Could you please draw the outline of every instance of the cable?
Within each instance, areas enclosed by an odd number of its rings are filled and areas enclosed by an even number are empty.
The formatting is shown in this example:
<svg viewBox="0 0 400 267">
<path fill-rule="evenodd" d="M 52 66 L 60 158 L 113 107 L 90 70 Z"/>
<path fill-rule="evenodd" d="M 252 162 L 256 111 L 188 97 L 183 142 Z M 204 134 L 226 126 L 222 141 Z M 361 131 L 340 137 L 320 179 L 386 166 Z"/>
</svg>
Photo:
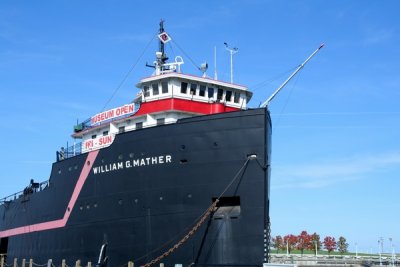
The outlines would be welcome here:
<svg viewBox="0 0 400 267">
<path fill-rule="evenodd" d="M 154 39 L 155 39 L 156 35 L 153 35 L 153 36 L 144 49 L 136 61 L 131 67 L 120 83 L 116 88 L 109 99 L 106 102 L 106 103 L 101 110 L 101 112 L 102 112 L 114 97 L 118 91 L 123 85 L 127 79 L 130 74 L 136 66 Z"/>
<path fill-rule="evenodd" d="M 193 59 L 179 46 L 177 42 L 175 42 L 172 38 L 172 41 L 185 56 L 186 57 L 187 57 L 194 66 L 198 69 L 199 69 L 199 65 L 195 63 Z"/>
<path fill-rule="evenodd" d="M 281 121 L 282 115 L 283 113 L 286 108 L 290 98 L 297 83 L 299 78 L 300 78 L 301 73 L 299 73 L 299 74 L 296 78 L 296 79 L 293 84 L 291 88 L 290 89 L 288 97 L 287 97 L 283 107 L 282 108 L 278 115 L 278 118 L 276 123 L 274 124 L 279 125 L 280 119 Z"/>
</svg>

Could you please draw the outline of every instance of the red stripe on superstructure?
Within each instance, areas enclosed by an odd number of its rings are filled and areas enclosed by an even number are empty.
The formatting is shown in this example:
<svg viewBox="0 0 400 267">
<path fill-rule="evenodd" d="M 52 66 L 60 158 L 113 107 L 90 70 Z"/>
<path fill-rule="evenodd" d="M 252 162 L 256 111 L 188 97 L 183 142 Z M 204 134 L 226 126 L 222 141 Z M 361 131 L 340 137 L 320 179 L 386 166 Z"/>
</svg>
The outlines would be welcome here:
<svg viewBox="0 0 400 267">
<path fill-rule="evenodd" d="M 210 114 L 227 112 L 240 110 L 237 108 L 229 107 L 222 103 L 209 103 L 199 102 L 188 100 L 173 98 L 166 99 L 142 103 L 138 111 L 133 116 L 138 116 L 152 113 L 169 111 L 171 110 L 188 112 L 200 114 Z"/>
<path fill-rule="evenodd" d="M 80 175 L 76 184 L 65 212 L 63 218 L 61 219 L 29 225 L 15 228 L 2 231 L 0 231 L 0 238 L 12 236 L 34 232 L 48 230 L 57 228 L 61 228 L 65 226 L 76 203 L 78 197 L 89 174 L 93 164 L 100 150 L 89 152 L 87 158 L 83 167 Z"/>
</svg>

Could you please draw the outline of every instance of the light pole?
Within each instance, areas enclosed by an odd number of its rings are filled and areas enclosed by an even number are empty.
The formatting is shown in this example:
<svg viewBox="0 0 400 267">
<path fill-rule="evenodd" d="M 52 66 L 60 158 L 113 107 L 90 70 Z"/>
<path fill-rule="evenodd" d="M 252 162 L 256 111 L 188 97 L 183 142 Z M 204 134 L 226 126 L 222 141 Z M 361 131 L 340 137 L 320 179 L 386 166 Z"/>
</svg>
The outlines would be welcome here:
<svg viewBox="0 0 400 267">
<path fill-rule="evenodd" d="M 357 245 L 358 245 L 356 241 L 355 246 L 356 254 L 356 258 L 358 258 L 358 249 Z"/>
<path fill-rule="evenodd" d="M 289 239 L 287 239 L 286 244 L 287 252 L 286 250 L 287 253 L 286 254 L 288 259 L 289 255 L 289 242 L 288 244 Z"/>
<path fill-rule="evenodd" d="M 237 53 L 239 49 L 237 47 L 231 48 L 229 46 L 226 42 L 224 43 L 226 50 L 230 52 L 230 65 L 231 79 L 231 83 L 233 83 L 233 55 Z"/>
<path fill-rule="evenodd" d="M 317 244 L 318 244 L 317 240 L 313 240 L 313 242 L 315 246 L 315 253 L 316 259 L 318 255 L 317 248 Z"/>
<path fill-rule="evenodd" d="M 381 236 L 378 240 L 379 257 L 380 262 L 380 266 L 382 266 L 382 257 L 383 243 L 383 239 Z"/>
<path fill-rule="evenodd" d="M 389 239 L 391 246 L 392 250 L 391 255 L 392 266 L 394 267 L 395 265 L 395 254 L 394 249 L 393 240 L 394 239 L 390 238 Z"/>
</svg>

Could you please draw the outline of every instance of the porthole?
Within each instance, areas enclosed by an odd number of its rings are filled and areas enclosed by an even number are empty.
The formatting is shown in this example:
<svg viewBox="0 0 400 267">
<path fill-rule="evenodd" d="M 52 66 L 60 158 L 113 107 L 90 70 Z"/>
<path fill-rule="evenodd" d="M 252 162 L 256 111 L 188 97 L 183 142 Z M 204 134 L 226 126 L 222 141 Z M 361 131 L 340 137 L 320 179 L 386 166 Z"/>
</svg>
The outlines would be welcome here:
<svg viewBox="0 0 400 267">
<path fill-rule="evenodd" d="M 122 160 L 123 159 L 123 155 L 121 153 L 118 157 L 119 160 Z"/>
<path fill-rule="evenodd" d="M 186 146 L 185 145 L 181 145 L 181 150 L 185 150 L 186 148 Z"/>
<path fill-rule="evenodd" d="M 89 166 L 91 164 L 90 160 L 89 162 L 88 160 L 86 164 Z"/>
<path fill-rule="evenodd" d="M 68 170 L 71 171 L 72 171 L 72 167 L 69 167 Z"/>
<path fill-rule="evenodd" d="M 119 201 L 118 199 L 118 204 L 121 205 L 123 204 L 123 200 L 121 198 Z"/>
<path fill-rule="evenodd" d="M 161 196 L 159 198 L 161 202 L 163 199 L 163 197 Z"/>
<path fill-rule="evenodd" d="M 93 205 L 94 208 L 97 208 L 98 206 L 97 202 L 96 204 L 95 202 Z"/>
<path fill-rule="evenodd" d="M 130 153 L 129 156 L 131 158 L 135 157 L 134 156 L 134 153 Z"/>
<path fill-rule="evenodd" d="M 188 194 L 187 196 L 188 198 L 192 198 L 192 194 Z"/>
<path fill-rule="evenodd" d="M 104 158 L 102 158 L 101 161 L 103 164 L 105 162 Z"/>
<path fill-rule="evenodd" d="M 138 203 L 138 199 L 135 199 L 134 202 L 136 205 Z"/>
<path fill-rule="evenodd" d="M 81 204 L 80 208 L 81 212 L 83 210 L 83 206 Z"/>
<path fill-rule="evenodd" d="M 58 171 L 58 174 L 61 174 L 62 172 L 60 168 Z"/>
<path fill-rule="evenodd" d="M 90 209 L 90 205 L 88 203 L 86 206 L 87 209 Z"/>
<path fill-rule="evenodd" d="M 75 164 L 74 169 L 77 170 L 78 168 L 77 164 L 76 166 Z"/>
</svg>

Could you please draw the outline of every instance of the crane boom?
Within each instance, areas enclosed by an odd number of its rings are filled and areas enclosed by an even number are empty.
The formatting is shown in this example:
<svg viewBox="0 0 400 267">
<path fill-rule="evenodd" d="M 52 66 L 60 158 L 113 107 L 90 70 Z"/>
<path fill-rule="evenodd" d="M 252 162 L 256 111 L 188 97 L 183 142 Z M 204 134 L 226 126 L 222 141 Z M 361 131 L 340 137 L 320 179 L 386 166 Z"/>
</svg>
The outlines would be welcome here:
<svg viewBox="0 0 400 267">
<path fill-rule="evenodd" d="M 317 49 L 294 71 L 285 81 L 285 82 L 280 85 L 275 91 L 265 102 L 261 104 L 261 107 L 268 107 L 269 104 L 272 100 L 287 83 L 302 69 L 305 65 L 320 49 L 324 47 L 324 44 L 321 44 L 318 49 Z"/>
</svg>

